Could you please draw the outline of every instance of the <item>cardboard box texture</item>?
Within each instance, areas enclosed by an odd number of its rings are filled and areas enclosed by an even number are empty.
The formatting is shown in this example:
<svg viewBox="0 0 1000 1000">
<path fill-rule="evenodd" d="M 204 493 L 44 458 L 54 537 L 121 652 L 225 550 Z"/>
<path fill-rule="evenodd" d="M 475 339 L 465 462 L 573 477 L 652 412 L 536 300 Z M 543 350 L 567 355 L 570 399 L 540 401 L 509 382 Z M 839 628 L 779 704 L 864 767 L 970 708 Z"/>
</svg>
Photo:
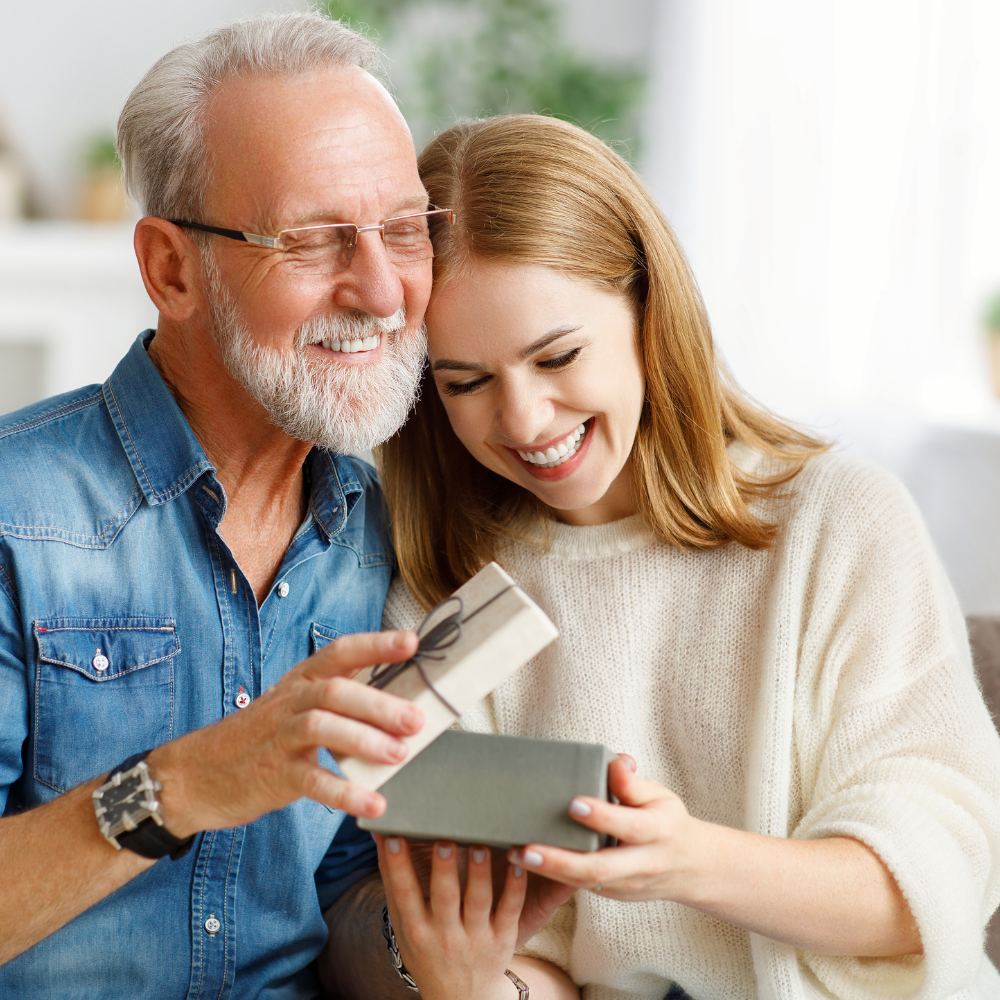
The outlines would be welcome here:
<svg viewBox="0 0 1000 1000">
<path fill-rule="evenodd" d="M 412 665 L 391 679 L 383 689 L 414 703 L 424 711 L 425 722 L 420 732 L 405 739 L 409 753 L 403 762 L 393 765 L 375 764 L 349 757 L 337 760 L 344 777 L 371 790 L 379 788 L 455 722 L 458 716 L 487 695 L 558 636 L 556 628 L 534 601 L 495 563 L 491 563 L 432 611 L 419 631 L 424 637 L 461 608 L 461 630 L 451 630 L 444 642 L 419 660 L 431 690 L 418 668 Z M 370 682 L 371 669 L 358 674 L 358 681 Z"/>
<path fill-rule="evenodd" d="M 398 835 L 417 841 L 442 840 L 501 848 L 537 843 L 591 852 L 606 845 L 607 838 L 577 823 L 568 814 L 569 803 L 578 794 L 607 799 L 607 767 L 617 755 L 602 745 L 474 733 L 449 730 L 443 734 L 380 788 L 387 801 L 387 811 L 377 819 L 358 819 L 359 828 L 387 835 Z"/>
</svg>

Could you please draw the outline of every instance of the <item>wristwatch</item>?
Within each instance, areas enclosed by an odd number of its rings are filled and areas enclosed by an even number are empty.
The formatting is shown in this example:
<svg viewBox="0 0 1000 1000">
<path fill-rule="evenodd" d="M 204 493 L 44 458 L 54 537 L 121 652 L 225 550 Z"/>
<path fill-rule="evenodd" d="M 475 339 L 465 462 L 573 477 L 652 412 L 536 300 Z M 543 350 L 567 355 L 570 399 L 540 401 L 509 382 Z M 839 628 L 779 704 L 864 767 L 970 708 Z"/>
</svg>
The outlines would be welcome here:
<svg viewBox="0 0 1000 1000">
<path fill-rule="evenodd" d="M 104 783 L 91 793 L 96 817 L 102 835 L 117 849 L 125 848 L 144 857 L 156 860 L 168 854 L 175 861 L 188 852 L 195 839 L 194 835 L 182 840 L 175 837 L 167 830 L 159 813 L 160 804 L 155 795 L 163 788 L 154 778 L 145 759 L 150 750 L 130 757 L 108 775 Z"/>
<path fill-rule="evenodd" d="M 384 904 L 382 912 L 382 933 L 387 945 L 393 966 L 397 974 L 404 982 L 409 990 L 419 993 L 417 984 L 406 968 L 400 955 L 388 911 L 388 907 Z M 508 968 L 504 973 L 518 990 L 518 1000 L 529 1000 L 529 986 Z"/>
</svg>

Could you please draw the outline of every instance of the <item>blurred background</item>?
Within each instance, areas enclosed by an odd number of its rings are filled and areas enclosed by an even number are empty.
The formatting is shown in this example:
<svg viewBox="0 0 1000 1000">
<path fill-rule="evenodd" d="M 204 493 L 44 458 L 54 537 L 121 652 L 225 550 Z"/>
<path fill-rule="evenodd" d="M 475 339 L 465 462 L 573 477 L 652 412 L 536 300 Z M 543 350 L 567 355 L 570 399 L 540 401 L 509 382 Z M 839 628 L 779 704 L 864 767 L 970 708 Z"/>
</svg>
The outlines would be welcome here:
<svg viewBox="0 0 1000 1000">
<path fill-rule="evenodd" d="M 722 353 L 740 382 L 760 401 L 898 472 L 921 504 L 968 615 L 1000 615 L 1000 59 L 1000 5 L 994 0 L 838 0 L 834 5 L 765 0 L 328 0 L 321 8 L 378 36 L 387 52 L 386 69 L 418 145 L 457 117 L 527 110 L 561 115 L 595 131 L 636 165 L 679 234 L 703 290 Z M 305 6 L 293 0 L 103 0 L 98 4 L 53 0 L 44 5 L 8 0 L 0 10 L 0 413 L 84 383 L 103 381 L 140 330 L 156 322 L 130 250 L 133 211 L 123 198 L 113 147 L 114 122 L 128 92 L 157 57 L 184 40 L 245 14 Z"/>
</svg>

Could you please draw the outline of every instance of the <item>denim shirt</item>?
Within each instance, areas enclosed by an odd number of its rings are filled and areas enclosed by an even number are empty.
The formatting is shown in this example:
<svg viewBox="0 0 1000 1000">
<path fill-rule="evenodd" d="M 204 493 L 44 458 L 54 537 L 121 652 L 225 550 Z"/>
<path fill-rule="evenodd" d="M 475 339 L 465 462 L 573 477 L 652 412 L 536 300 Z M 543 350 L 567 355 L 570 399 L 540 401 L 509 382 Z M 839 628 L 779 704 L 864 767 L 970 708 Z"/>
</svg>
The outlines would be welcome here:
<svg viewBox="0 0 1000 1000">
<path fill-rule="evenodd" d="M 292 541 L 262 606 L 218 530 L 226 509 L 226 494 L 208 459 L 147 353 L 152 330 L 140 336 L 108 381 L 41 402 L 0 419 L 0 810 L 5 817 L 47 801 L 139 753 L 240 711 L 241 693 L 254 699 L 306 656 L 343 633 L 378 630 L 392 565 L 381 496 L 370 465 L 314 449 L 306 465 L 310 494 L 307 516 Z M 0 998 L 315 998 L 319 986 L 308 967 L 328 937 L 321 911 L 357 876 L 373 869 L 371 838 L 344 822 L 344 814 L 303 798 L 246 826 L 203 833 L 185 858 L 160 862 L 0 969 Z M 328 751 L 320 750 L 321 764 L 335 766 Z"/>
</svg>

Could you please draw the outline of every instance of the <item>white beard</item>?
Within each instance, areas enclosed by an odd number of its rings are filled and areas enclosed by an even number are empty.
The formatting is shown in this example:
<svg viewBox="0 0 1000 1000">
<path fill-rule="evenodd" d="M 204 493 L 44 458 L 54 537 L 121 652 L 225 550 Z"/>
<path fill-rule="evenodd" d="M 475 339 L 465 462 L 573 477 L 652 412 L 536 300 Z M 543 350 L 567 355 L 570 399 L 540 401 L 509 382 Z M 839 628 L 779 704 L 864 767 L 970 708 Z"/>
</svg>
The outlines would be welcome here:
<svg viewBox="0 0 1000 1000">
<path fill-rule="evenodd" d="M 203 255 L 212 331 L 228 371 L 266 409 L 273 423 L 292 437 L 341 454 L 364 453 L 391 437 L 404 423 L 417 398 L 426 352 L 426 334 L 423 326 L 404 343 L 400 338 L 405 326 L 405 306 L 385 319 L 358 312 L 309 320 L 297 330 L 293 350 L 281 350 L 256 344 L 219 272 L 211 253 Z M 309 356 L 307 346 L 327 340 L 361 339 L 378 334 L 382 339 L 382 356 L 376 364 L 340 366 Z"/>
</svg>

